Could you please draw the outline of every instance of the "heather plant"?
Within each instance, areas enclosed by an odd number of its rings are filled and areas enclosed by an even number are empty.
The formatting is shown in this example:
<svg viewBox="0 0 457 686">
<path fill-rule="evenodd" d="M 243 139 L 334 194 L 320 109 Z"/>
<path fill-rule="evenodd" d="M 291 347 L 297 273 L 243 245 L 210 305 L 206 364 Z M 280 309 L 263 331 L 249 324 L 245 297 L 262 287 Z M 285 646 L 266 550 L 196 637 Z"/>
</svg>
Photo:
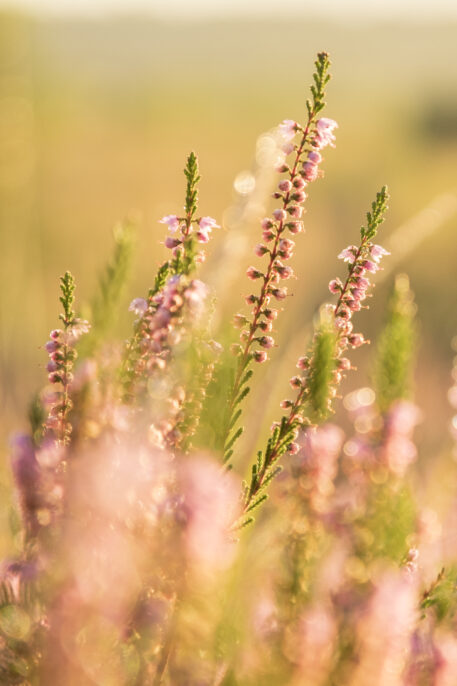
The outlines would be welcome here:
<svg viewBox="0 0 457 686">
<path fill-rule="evenodd" d="M 322 151 L 335 145 L 336 121 L 322 116 L 330 65 L 327 53 L 318 54 L 305 121 L 284 120 L 278 127 L 277 189 L 273 193 L 275 207 L 261 223 L 262 241 L 253 250 L 264 266 L 248 266 L 247 278 L 257 286 L 246 297 L 247 312 L 234 315 L 241 341 L 227 344 L 212 315 L 218 306 L 199 273 L 217 219 L 201 214 L 198 201 L 199 167 L 195 153 L 188 155 L 184 171 L 186 184 L 183 214 L 168 214 L 159 221 L 169 229 L 164 243 L 171 256 L 159 266 L 147 293 L 131 300 L 132 328 L 124 340 L 117 340 L 116 322 L 127 286 L 135 231 L 129 220 L 115 228 L 113 254 L 99 280 L 99 288 L 86 310 L 90 323 L 76 314 L 75 280 L 68 271 L 60 278 L 61 327 L 52 331 L 46 344 L 48 383 L 30 404 L 30 431 L 12 440 L 11 461 L 19 519 L 14 531 L 14 551 L 0 569 L 0 683 L 23 685 L 203 685 L 378 686 L 451 686 L 457 673 L 456 598 L 456 555 L 446 536 L 455 518 L 452 503 L 440 518 L 416 493 L 420 474 L 414 471 L 418 453 L 413 432 L 425 418 L 414 400 L 414 367 L 417 329 L 415 300 L 406 275 L 396 276 L 370 369 L 372 384 L 342 395 L 347 372 L 354 371 L 357 349 L 370 342 L 354 323 L 367 303 L 383 258 L 390 254 L 375 241 L 387 209 L 387 187 L 376 193 L 357 241 L 337 254 L 348 270 L 328 283 L 333 301 L 320 306 L 290 381 L 293 396 L 280 402 L 281 414 L 261 439 L 245 475 L 242 434 L 251 432 L 252 419 L 246 399 L 252 384 L 263 384 L 263 363 L 276 352 L 275 330 L 290 293 L 282 282 L 295 276 L 288 263 L 296 245 L 291 237 L 304 232 L 303 205 L 312 184 L 321 176 Z M 456 408 L 455 382 L 448 397 Z"/>
</svg>

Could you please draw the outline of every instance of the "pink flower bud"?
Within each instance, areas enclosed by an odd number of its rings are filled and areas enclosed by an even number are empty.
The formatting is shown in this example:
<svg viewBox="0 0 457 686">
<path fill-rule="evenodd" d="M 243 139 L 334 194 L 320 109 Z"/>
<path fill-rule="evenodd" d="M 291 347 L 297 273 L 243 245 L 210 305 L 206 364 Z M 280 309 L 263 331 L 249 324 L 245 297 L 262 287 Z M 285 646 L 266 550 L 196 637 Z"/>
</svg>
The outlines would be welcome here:
<svg viewBox="0 0 457 686">
<path fill-rule="evenodd" d="M 264 351 L 255 351 L 253 354 L 253 358 L 256 362 L 261 363 L 265 362 L 268 358 L 268 354 Z"/>
<path fill-rule="evenodd" d="M 262 233 L 263 240 L 267 241 L 265 242 L 269 242 L 271 241 L 275 238 L 275 234 L 273 230 L 271 229 L 264 229 Z"/>
<path fill-rule="evenodd" d="M 181 242 L 179 239 L 175 239 L 170 236 L 166 238 L 164 243 L 166 248 L 173 249 L 177 247 L 177 246 L 181 244 Z"/>
<path fill-rule="evenodd" d="M 210 238 L 208 232 L 208 230 L 200 230 L 196 232 L 196 237 L 199 242 L 205 244 L 209 242 Z"/>
<path fill-rule="evenodd" d="M 349 344 L 354 348 L 360 347 L 361 346 L 365 343 L 369 343 L 364 338 L 363 334 L 355 333 L 357 334 L 353 334 L 348 337 Z"/>
<path fill-rule="evenodd" d="M 300 176 L 298 176 L 294 179 L 293 184 L 294 188 L 295 188 L 298 190 L 300 190 L 306 187 L 306 183 L 304 179 Z"/>
<path fill-rule="evenodd" d="M 264 229 L 269 229 L 273 228 L 274 225 L 271 219 L 269 218 L 264 218 L 261 222 L 261 228 Z"/>
<path fill-rule="evenodd" d="M 281 300 L 286 298 L 287 296 L 287 289 L 285 288 L 275 288 L 271 290 L 271 295 L 273 295 L 277 300 Z"/>
<path fill-rule="evenodd" d="M 295 376 L 291 378 L 289 382 L 292 387 L 295 388 L 300 388 L 302 385 L 302 380 L 300 376 Z"/>
<path fill-rule="evenodd" d="M 129 304 L 129 311 L 133 311 L 136 315 L 141 316 L 145 313 L 148 308 L 147 301 L 143 298 L 136 298 Z"/>
<path fill-rule="evenodd" d="M 270 336 L 262 336 L 257 339 L 259 344 L 263 347 L 267 349 L 269 349 L 273 347 L 275 342 L 274 343 L 274 339 Z"/>
<path fill-rule="evenodd" d="M 341 292 L 343 285 L 340 279 L 335 279 L 329 282 L 329 290 L 332 294 L 336 294 L 340 292 Z"/>
<path fill-rule="evenodd" d="M 275 309 L 268 308 L 264 309 L 262 313 L 269 321 L 275 321 L 278 315 L 278 311 Z"/>
<path fill-rule="evenodd" d="M 297 442 L 293 442 L 288 444 L 287 449 L 290 454 L 293 455 L 297 454 L 299 452 L 300 448 L 299 444 L 295 443 Z"/>
<path fill-rule="evenodd" d="M 279 266 L 275 268 L 277 272 L 282 279 L 287 279 L 291 278 L 294 274 L 294 272 L 292 268 L 288 266 Z"/>
<path fill-rule="evenodd" d="M 290 233 L 294 235 L 303 232 L 304 230 L 303 222 L 299 221 L 293 221 L 287 223 L 287 228 L 289 229 Z"/>
<path fill-rule="evenodd" d="M 300 369 L 305 370 L 309 369 L 310 363 L 310 361 L 308 357 L 304 356 L 300 357 L 298 361 L 296 366 Z"/>
<path fill-rule="evenodd" d="M 254 252 L 257 256 L 261 257 L 268 252 L 268 248 L 263 244 L 259 244 L 255 247 Z"/>
<path fill-rule="evenodd" d="M 279 182 L 278 187 L 280 191 L 285 192 L 289 192 L 292 188 L 292 184 L 290 180 L 284 179 Z"/>
<path fill-rule="evenodd" d="M 252 305 L 257 303 L 258 297 L 253 294 L 246 296 L 245 300 L 248 305 Z"/>
<path fill-rule="evenodd" d="M 58 329 L 55 329 L 50 332 L 50 338 L 54 340 L 58 340 L 62 333 L 62 330 Z"/>
<path fill-rule="evenodd" d="M 280 222 L 283 221 L 287 218 L 287 215 L 285 211 L 281 209 L 276 209 L 273 211 L 273 215 L 276 221 Z"/>
<path fill-rule="evenodd" d="M 315 181 L 318 175 L 318 166 L 308 161 L 303 164 L 303 175 L 306 180 L 306 181 L 310 182 Z"/>
<path fill-rule="evenodd" d="M 295 192 L 291 197 L 293 201 L 300 203 L 304 202 L 307 197 L 307 195 L 304 191 L 300 190 L 300 191 Z"/>
<path fill-rule="evenodd" d="M 341 358 L 338 362 L 338 368 L 342 370 L 350 370 L 351 368 L 351 363 L 349 359 L 347 358 Z"/>
<path fill-rule="evenodd" d="M 271 332 L 273 328 L 273 323 L 267 320 L 266 320 L 264 321 L 263 321 L 259 324 L 259 328 L 263 331 L 269 333 L 267 332 Z"/>
<path fill-rule="evenodd" d="M 263 274 L 252 266 L 250 266 L 247 270 L 246 274 L 249 279 L 254 280 L 255 280 L 262 277 L 264 275 Z"/>
<path fill-rule="evenodd" d="M 45 348 L 48 353 L 52 353 L 56 351 L 62 345 L 56 340 L 50 340 L 45 344 Z"/>
<path fill-rule="evenodd" d="M 300 219 L 303 213 L 303 207 L 302 207 L 298 205 L 291 205 L 287 207 L 287 211 L 289 215 L 297 219 Z"/>
<path fill-rule="evenodd" d="M 281 239 L 279 242 L 279 249 L 280 253 L 290 253 L 290 255 L 292 251 L 295 246 L 295 242 L 289 239 Z"/>
<path fill-rule="evenodd" d="M 293 406 L 293 402 L 290 400 L 286 400 L 288 399 L 281 401 L 280 406 L 283 409 L 287 409 Z"/>
</svg>

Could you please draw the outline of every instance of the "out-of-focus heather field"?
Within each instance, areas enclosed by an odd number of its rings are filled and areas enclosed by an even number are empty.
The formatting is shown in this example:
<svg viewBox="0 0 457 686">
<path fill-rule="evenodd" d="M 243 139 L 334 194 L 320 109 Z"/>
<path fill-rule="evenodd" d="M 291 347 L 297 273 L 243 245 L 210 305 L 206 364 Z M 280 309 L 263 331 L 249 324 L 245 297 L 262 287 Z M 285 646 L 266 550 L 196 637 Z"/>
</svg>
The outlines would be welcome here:
<svg viewBox="0 0 457 686">
<path fill-rule="evenodd" d="M 138 247 L 131 287 L 125 300 L 144 293 L 163 255 L 163 227 L 156 223 L 162 215 L 180 211 L 183 194 L 183 164 L 190 149 L 198 152 L 202 177 L 200 211 L 224 220 L 224 230 L 216 236 L 211 249 L 218 262 L 206 265 L 206 276 L 217 289 L 221 269 L 232 269 L 232 287 L 219 293 L 227 313 L 235 313 L 249 287 L 244 274 L 253 257 L 242 249 L 254 245 L 259 225 L 236 224 L 234 179 L 242 170 L 251 170 L 258 137 L 286 117 L 302 120 L 311 62 L 317 50 L 328 50 L 333 63 L 327 114 L 338 121 L 337 150 L 326 152 L 325 179 L 312 186 L 305 223 L 307 230 L 294 261 L 299 280 L 279 337 L 282 347 L 266 374 L 261 397 L 275 407 L 287 384 L 288 374 L 276 385 L 282 363 L 292 367 L 316 306 L 327 297 L 327 281 L 343 271 L 335 256 L 356 237 L 365 209 L 382 183 L 388 183 L 391 196 L 390 211 L 379 241 L 391 249 L 388 237 L 425 208 L 433 206 L 403 233 L 407 242 L 426 236 L 417 248 L 401 257 L 405 245 L 384 262 L 386 269 L 408 272 L 419 308 L 421 335 L 417 374 L 417 401 L 429 417 L 422 429 L 422 464 L 433 456 L 450 418 L 445 391 L 450 384 L 451 340 L 457 333 L 457 25 L 373 24 L 295 20 L 210 23 L 160 23 L 145 18 L 81 21 L 42 19 L 5 15 L 0 17 L 0 153 L 1 455 L 6 456 L 8 434 L 24 425 L 28 397 L 44 381 L 46 354 L 39 349 L 56 323 L 58 308 L 58 277 L 68 268 L 76 276 L 78 302 L 89 299 L 110 251 L 112 226 L 132 210 L 139 215 Z M 369 312 L 361 316 L 361 328 L 374 338 L 382 319 L 390 276 L 387 272 Z M 372 351 L 358 352 L 356 362 L 361 369 Z M 358 374 L 345 385 L 344 392 L 367 378 Z M 9 476 L 3 467 L 1 492 L 6 495 Z"/>
</svg>

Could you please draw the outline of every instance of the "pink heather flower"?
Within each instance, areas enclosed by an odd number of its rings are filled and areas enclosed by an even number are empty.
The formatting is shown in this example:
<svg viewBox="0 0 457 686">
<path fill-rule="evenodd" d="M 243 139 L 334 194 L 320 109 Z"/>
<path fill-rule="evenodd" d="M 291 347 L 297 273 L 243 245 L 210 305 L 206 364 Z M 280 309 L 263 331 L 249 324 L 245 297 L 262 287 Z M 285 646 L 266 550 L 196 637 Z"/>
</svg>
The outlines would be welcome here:
<svg viewBox="0 0 457 686">
<path fill-rule="evenodd" d="M 354 348 L 356 348 L 362 346 L 366 341 L 363 335 L 358 333 L 349 336 L 348 340 L 350 345 Z"/>
<path fill-rule="evenodd" d="M 293 184 L 294 188 L 298 190 L 301 190 L 306 187 L 306 183 L 304 179 L 300 176 L 298 176 L 294 179 Z"/>
<path fill-rule="evenodd" d="M 355 261 L 355 257 L 357 253 L 357 249 L 356 246 L 350 246 L 346 248 L 338 255 L 338 259 L 343 259 L 345 263 L 346 262 L 353 264 Z"/>
<path fill-rule="evenodd" d="M 300 376 L 295 376 L 291 378 L 289 382 L 292 387 L 295 388 L 300 388 L 302 384 L 302 380 Z"/>
<path fill-rule="evenodd" d="M 250 266 L 247 270 L 246 274 L 249 279 L 254 280 L 258 279 L 258 278 L 262 277 L 262 273 L 252 266 Z"/>
<path fill-rule="evenodd" d="M 308 161 L 303 164 L 303 174 L 306 181 L 310 182 L 315 181 L 318 175 L 318 166 L 313 163 Z"/>
<path fill-rule="evenodd" d="M 273 215 L 276 221 L 280 222 L 281 221 L 285 221 L 286 217 L 287 219 L 287 214 L 284 210 L 280 209 L 276 209 L 273 211 Z"/>
<path fill-rule="evenodd" d="M 193 279 L 188 287 L 184 292 L 184 296 L 191 306 L 200 307 L 204 302 L 207 297 L 208 293 L 208 288 L 205 283 L 197 279 Z"/>
<path fill-rule="evenodd" d="M 133 311 L 136 315 L 141 316 L 145 313 L 148 308 L 147 301 L 143 298 L 136 298 L 129 304 L 129 311 Z"/>
<path fill-rule="evenodd" d="M 262 233 L 263 240 L 267 241 L 265 242 L 269 242 L 271 241 L 275 238 L 275 234 L 273 230 L 271 229 L 264 229 Z"/>
<path fill-rule="evenodd" d="M 265 308 L 262 313 L 269 321 L 275 321 L 278 315 L 278 310 L 270 308 Z"/>
<path fill-rule="evenodd" d="M 170 236 L 166 238 L 164 243 L 165 247 L 170 248 L 168 249 L 173 249 L 180 245 L 181 243 L 180 239 L 175 239 Z"/>
<path fill-rule="evenodd" d="M 322 161 L 322 157 L 320 153 L 317 151 L 310 151 L 307 157 L 309 161 L 316 165 L 320 163 Z"/>
<path fill-rule="evenodd" d="M 280 191 L 285 192 L 289 192 L 292 188 L 292 184 L 290 180 L 288 180 L 284 179 L 279 182 L 278 187 Z"/>
<path fill-rule="evenodd" d="M 280 402 L 280 408 L 283 409 L 287 409 L 293 406 L 293 402 L 291 400 L 287 399 L 286 399 Z"/>
<path fill-rule="evenodd" d="M 340 280 L 341 279 L 335 279 L 329 282 L 329 290 L 332 294 L 336 294 L 340 292 L 343 286 Z"/>
<path fill-rule="evenodd" d="M 307 197 L 307 193 L 302 190 L 297 190 L 297 191 L 293 193 L 292 198 L 295 202 L 301 203 L 304 202 Z"/>
<path fill-rule="evenodd" d="M 390 255 L 390 253 L 381 246 L 379 245 L 372 245 L 370 249 L 370 253 L 372 258 L 377 262 L 384 256 L 386 255 Z"/>
<path fill-rule="evenodd" d="M 303 213 L 303 209 L 304 208 L 299 205 L 289 205 L 287 209 L 289 215 L 297 219 L 300 219 Z"/>
<path fill-rule="evenodd" d="M 295 246 L 295 242 L 289 239 L 282 238 L 279 242 L 279 250 L 280 252 L 284 252 L 291 253 L 293 249 Z"/>
<path fill-rule="evenodd" d="M 354 288 L 350 290 L 354 298 L 359 301 L 365 300 L 367 296 L 366 294 L 366 290 L 364 289 Z"/>
<path fill-rule="evenodd" d="M 245 300 L 248 305 L 253 305 L 257 303 L 257 296 L 253 295 L 255 294 L 249 294 L 251 295 L 246 296 Z"/>
<path fill-rule="evenodd" d="M 68 339 L 68 343 L 72 344 L 80 338 L 84 334 L 88 333 L 90 329 L 90 325 L 88 321 L 80 319 L 75 319 L 72 325 L 67 331 Z"/>
<path fill-rule="evenodd" d="M 62 330 L 60 329 L 55 329 L 50 332 L 50 338 L 56 340 L 59 338 L 62 333 Z"/>
<path fill-rule="evenodd" d="M 288 142 L 281 146 L 282 151 L 287 155 L 291 154 L 295 149 L 295 145 L 291 142 Z"/>
<path fill-rule="evenodd" d="M 308 369 L 310 365 L 310 361 L 308 357 L 300 357 L 297 363 L 297 368 L 304 370 Z"/>
<path fill-rule="evenodd" d="M 295 235 L 304 231 L 303 221 L 290 221 L 292 222 L 288 222 L 287 227 L 289 230 L 291 234 Z"/>
<path fill-rule="evenodd" d="M 260 345 L 265 348 L 268 349 L 272 348 L 274 345 L 274 339 L 270 336 L 263 336 L 257 339 Z"/>
<path fill-rule="evenodd" d="M 173 233 L 175 233 L 179 227 L 180 222 L 179 221 L 178 217 L 175 215 L 167 215 L 162 218 L 159 222 L 160 223 L 168 225 L 169 230 Z"/>
<path fill-rule="evenodd" d="M 264 351 L 257 351 L 253 353 L 253 357 L 256 362 L 261 363 L 265 362 L 268 358 L 268 354 Z"/>
<path fill-rule="evenodd" d="M 255 247 L 254 252 L 257 256 L 261 257 L 268 252 L 268 248 L 264 245 L 263 244 L 259 244 Z"/>
<path fill-rule="evenodd" d="M 375 262 L 368 260 L 364 260 L 362 264 L 363 268 L 368 271 L 372 273 L 376 273 L 379 269 L 379 265 Z"/>
<path fill-rule="evenodd" d="M 208 243 L 210 239 L 209 234 L 209 229 L 205 229 L 207 230 L 201 230 L 197 231 L 196 236 L 197 240 L 201 243 Z"/>
<path fill-rule="evenodd" d="M 300 449 L 299 443 L 294 442 L 287 444 L 287 452 L 288 450 L 289 454 L 294 455 L 298 453 Z"/>
<path fill-rule="evenodd" d="M 287 141 L 291 141 L 295 136 L 298 126 L 297 121 L 286 119 L 279 125 L 278 129 L 282 137 Z"/>
<path fill-rule="evenodd" d="M 286 298 L 287 296 L 287 289 L 285 288 L 274 288 L 276 289 L 272 289 L 271 293 L 277 300 L 281 300 Z"/>
<path fill-rule="evenodd" d="M 266 332 L 270 332 L 272 330 L 273 326 L 272 322 L 271 321 L 265 320 L 266 321 L 262 321 L 259 323 L 259 327 L 262 331 Z"/>
<path fill-rule="evenodd" d="M 277 272 L 282 279 L 288 279 L 294 276 L 294 272 L 292 268 L 288 266 L 277 266 L 276 269 Z"/>
<path fill-rule="evenodd" d="M 264 229 L 269 229 L 273 228 L 274 225 L 271 219 L 267 217 L 268 218 L 264 218 L 261 222 L 261 228 Z"/>
<path fill-rule="evenodd" d="M 370 284 L 369 280 L 361 276 L 357 276 L 354 280 L 353 282 L 358 288 L 363 289 L 367 289 L 370 285 Z"/>
<path fill-rule="evenodd" d="M 212 232 L 210 231 L 214 228 L 220 228 L 220 225 L 218 225 L 215 219 L 211 217 L 207 216 L 206 216 L 199 219 L 198 223 L 200 230 Z"/>
<path fill-rule="evenodd" d="M 340 358 L 338 362 L 338 368 L 344 370 L 350 370 L 352 367 L 350 360 L 347 358 Z"/>
<path fill-rule="evenodd" d="M 45 348 L 48 353 L 52 353 L 58 350 L 61 346 L 61 344 L 56 340 L 50 340 L 45 344 Z"/>
<path fill-rule="evenodd" d="M 316 122 L 316 135 L 315 142 L 319 150 L 328 145 L 335 147 L 334 143 L 335 139 L 335 135 L 333 133 L 334 129 L 338 127 L 337 122 L 329 118 L 324 117 L 320 119 Z"/>
</svg>

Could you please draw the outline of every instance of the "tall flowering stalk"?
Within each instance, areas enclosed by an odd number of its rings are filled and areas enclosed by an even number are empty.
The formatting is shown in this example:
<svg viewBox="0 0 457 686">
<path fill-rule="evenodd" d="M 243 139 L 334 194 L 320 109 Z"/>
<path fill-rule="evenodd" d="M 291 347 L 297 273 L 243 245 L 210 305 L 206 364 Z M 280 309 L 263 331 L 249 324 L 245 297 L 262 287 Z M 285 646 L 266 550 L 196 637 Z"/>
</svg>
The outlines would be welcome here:
<svg viewBox="0 0 457 686">
<path fill-rule="evenodd" d="M 319 176 L 318 166 L 322 160 L 321 150 L 328 145 L 334 146 L 336 122 L 327 118 L 316 118 L 324 106 L 325 86 L 330 81 L 328 53 L 319 53 L 315 63 L 316 71 L 313 76 L 315 84 L 311 88 L 313 102 L 307 101 L 308 121 L 304 127 L 292 120 L 286 120 L 278 127 L 286 142 L 283 148 L 285 155 L 292 155 L 291 162 L 282 164 L 278 171 L 287 175 L 278 184 L 278 188 L 273 197 L 280 201 L 280 207 L 274 210 L 272 216 L 262 221 L 263 241 L 255 248 L 255 254 L 259 257 L 267 256 L 268 262 L 264 271 L 253 266 L 248 267 L 247 274 L 249 279 L 261 282 L 259 295 L 251 294 L 246 297 L 247 304 L 252 306 L 252 318 L 239 314 L 235 318 L 235 325 L 243 330 L 241 334 L 241 345 L 234 346 L 234 352 L 239 358 L 227 405 L 222 435 L 224 462 L 229 461 L 233 453 L 232 448 L 242 431 L 241 427 L 231 434 L 241 414 L 240 404 L 249 391 L 247 384 L 253 373 L 248 367 L 253 360 L 260 363 L 268 359 L 267 350 L 275 345 L 274 339 L 269 334 L 278 315 L 278 310 L 270 307 L 271 299 L 282 302 L 287 296 L 287 288 L 280 286 L 280 282 L 293 277 L 293 269 L 282 262 L 291 259 L 295 245 L 294 241 L 286 237 L 287 232 L 293 235 L 303 232 L 303 204 L 307 196 L 306 187 Z"/>
<path fill-rule="evenodd" d="M 197 217 L 198 199 L 198 183 L 200 179 L 197 156 L 190 152 L 184 172 L 187 181 L 185 203 L 183 216 L 173 215 L 164 216 L 159 222 L 168 225 L 170 233 L 164 243 L 172 252 L 172 258 L 164 263 L 159 269 L 155 281 L 146 298 L 136 298 L 132 301 L 129 309 L 139 316 L 135 324 L 133 337 L 127 343 L 122 371 L 125 399 L 130 402 L 144 397 L 147 390 L 147 378 L 156 370 L 165 368 L 173 340 L 177 342 L 179 333 L 170 336 L 182 312 L 182 308 L 186 302 L 191 305 L 199 306 L 206 295 L 206 288 L 202 282 L 190 278 L 199 263 L 205 259 L 204 251 L 197 251 L 197 245 L 208 243 L 212 229 L 220 227 L 212 217 Z"/>
<path fill-rule="evenodd" d="M 246 486 L 244 514 L 248 515 L 268 498 L 265 488 L 282 468 L 275 463 L 287 451 L 294 453 L 298 451 L 296 440 L 300 427 L 325 418 L 331 410 L 332 401 L 345 372 L 351 368 L 350 360 L 343 356 L 348 347 L 357 348 L 366 342 L 362 334 L 353 332 L 352 316 L 354 312 L 360 310 L 370 284 L 367 276 L 379 270 L 379 261 L 388 251 L 372 242 L 382 221 L 387 205 L 387 189 L 383 186 L 372 205 L 371 212 L 367 212 L 367 226 L 361 228 L 361 241 L 359 246 L 350 246 L 340 253 L 339 258 L 348 263 L 348 274 L 344 282 L 338 279 L 331 281 L 329 285 L 330 292 L 339 294 L 337 304 L 324 308 L 321 323 L 315 334 L 310 355 L 299 358 L 297 366 L 302 373 L 293 377 L 290 381 L 292 387 L 298 390 L 294 400 L 284 400 L 280 407 L 290 410 L 275 427 L 264 452 L 260 451 L 256 462 L 252 467 L 250 483 Z M 237 525 L 243 526 L 253 520 L 249 515 Z"/>
<path fill-rule="evenodd" d="M 52 433 L 60 444 L 67 445 L 70 441 L 72 426 L 68 419 L 68 415 L 72 408 L 72 402 L 70 396 L 70 389 L 73 378 L 73 368 L 77 353 L 74 346 L 79 337 L 90 329 L 87 321 L 77 318 L 73 309 L 75 284 L 73 276 L 67 271 L 60 281 L 61 294 L 60 299 L 64 312 L 58 316 L 63 324 L 63 329 L 56 329 L 50 332 L 50 339 L 45 346 L 50 358 L 47 367 L 49 374 L 48 378 L 50 383 L 57 388 L 51 399 L 51 405 L 45 425 L 45 430 Z"/>
</svg>

